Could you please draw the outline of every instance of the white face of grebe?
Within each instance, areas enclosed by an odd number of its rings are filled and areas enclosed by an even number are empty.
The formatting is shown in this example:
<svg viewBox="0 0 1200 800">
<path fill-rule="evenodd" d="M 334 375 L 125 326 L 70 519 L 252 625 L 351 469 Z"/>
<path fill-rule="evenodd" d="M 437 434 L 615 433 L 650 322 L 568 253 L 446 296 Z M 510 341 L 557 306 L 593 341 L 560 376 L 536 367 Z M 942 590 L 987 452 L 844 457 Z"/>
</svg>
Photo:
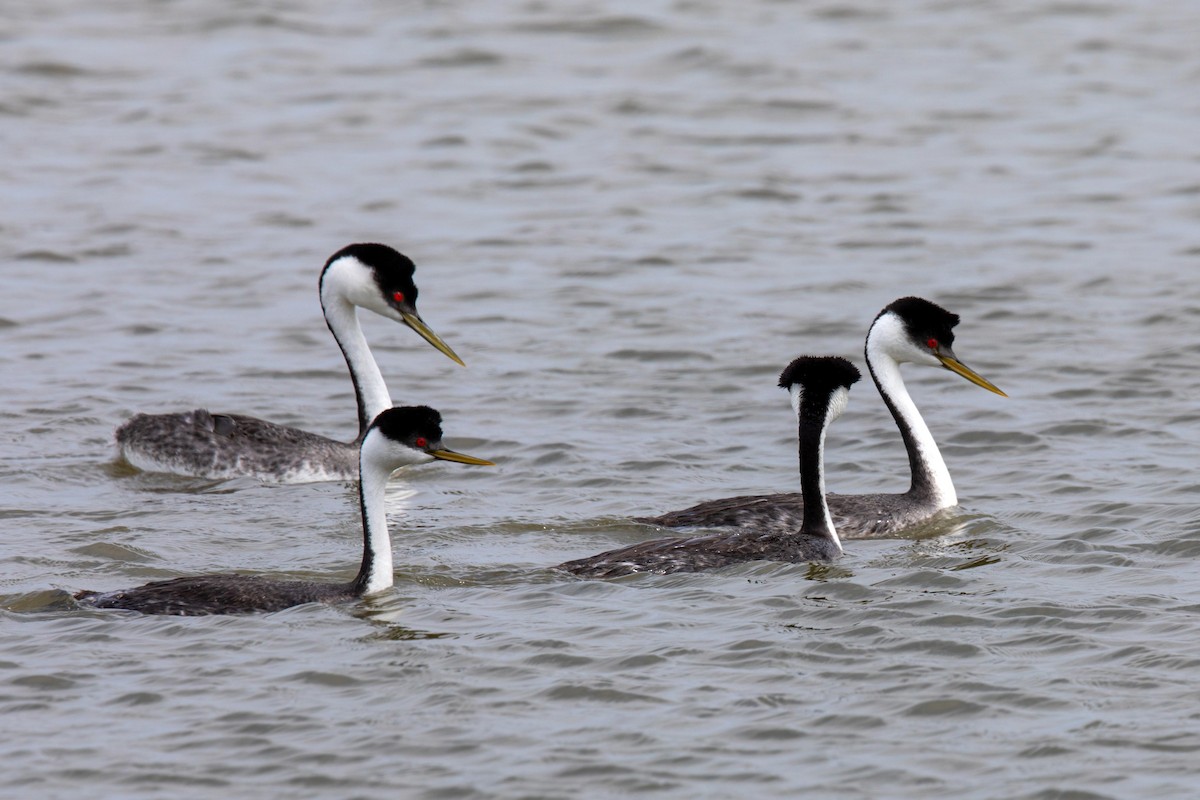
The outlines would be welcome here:
<svg viewBox="0 0 1200 800">
<path fill-rule="evenodd" d="M 416 308 L 417 288 L 412 278 L 415 267 L 409 259 L 386 245 L 362 244 L 349 246 L 331 257 L 321 277 L 322 297 L 332 292 L 347 302 L 408 326 L 438 350 L 459 364 L 465 366 L 462 360 L 420 317 Z"/>
<path fill-rule="evenodd" d="M 1003 396 L 1007 396 L 1004 392 L 960 361 L 954 353 L 952 347 L 953 338 L 952 327 L 943 320 L 915 319 L 906 320 L 899 312 L 888 307 L 877 319 L 869 332 L 867 351 L 884 354 L 897 363 L 913 363 L 931 366 L 942 366 L 976 385 Z M 919 301 L 956 322 L 957 317 L 926 301 Z"/>
<path fill-rule="evenodd" d="M 870 334 L 873 341 L 878 343 L 879 350 L 898 363 L 913 363 L 940 367 L 941 363 L 928 346 L 920 345 L 912 338 L 902 318 L 894 312 L 885 312 L 874 324 Z"/>
<path fill-rule="evenodd" d="M 376 418 L 362 444 L 362 458 L 364 467 L 372 467 L 388 473 L 403 467 L 439 460 L 482 466 L 494 466 L 493 462 L 447 449 L 442 443 L 440 416 L 435 410 L 424 407 L 396 407 L 383 412 Z"/>
</svg>

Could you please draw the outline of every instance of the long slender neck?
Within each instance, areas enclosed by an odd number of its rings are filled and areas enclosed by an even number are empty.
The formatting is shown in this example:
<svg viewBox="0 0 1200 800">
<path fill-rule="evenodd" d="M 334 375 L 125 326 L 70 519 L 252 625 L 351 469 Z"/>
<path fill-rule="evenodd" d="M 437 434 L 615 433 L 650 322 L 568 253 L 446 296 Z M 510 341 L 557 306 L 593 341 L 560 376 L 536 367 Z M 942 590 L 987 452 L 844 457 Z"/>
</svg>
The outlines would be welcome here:
<svg viewBox="0 0 1200 800">
<path fill-rule="evenodd" d="M 814 413 L 809 409 L 802 408 L 798 415 L 799 463 L 803 511 L 800 534 L 830 540 L 841 551 L 841 545 L 827 505 L 824 477 L 823 454 L 825 435 L 829 418 L 829 405 L 825 405 Z"/>
<path fill-rule="evenodd" d="M 386 516 L 385 492 L 390 471 L 371 467 L 367 462 L 368 455 L 364 452 L 360 457 L 360 474 L 359 489 L 364 543 L 362 563 L 358 574 L 351 585 L 352 591 L 359 596 L 377 593 L 391 587 L 394 581 L 392 551 Z"/>
<path fill-rule="evenodd" d="M 356 441 L 361 441 L 365 435 L 367 428 L 377 415 L 392 406 L 390 395 L 380 370 L 371 352 L 358 320 L 356 306 L 331 290 L 323 290 L 321 300 L 327 324 L 344 355 L 354 385 L 358 412 L 359 431 Z"/>
<path fill-rule="evenodd" d="M 940 509 L 958 504 L 956 492 L 948 469 L 937 445 L 922 416 L 911 398 L 901 375 L 898 362 L 887 353 L 880 341 L 883 337 L 874 336 L 879 321 L 867 338 L 865 353 L 867 365 L 878 390 L 889 409 L 900 431 L 909 457 L 911 476 L 909 496 L 935 505 Z"/>
</svg>

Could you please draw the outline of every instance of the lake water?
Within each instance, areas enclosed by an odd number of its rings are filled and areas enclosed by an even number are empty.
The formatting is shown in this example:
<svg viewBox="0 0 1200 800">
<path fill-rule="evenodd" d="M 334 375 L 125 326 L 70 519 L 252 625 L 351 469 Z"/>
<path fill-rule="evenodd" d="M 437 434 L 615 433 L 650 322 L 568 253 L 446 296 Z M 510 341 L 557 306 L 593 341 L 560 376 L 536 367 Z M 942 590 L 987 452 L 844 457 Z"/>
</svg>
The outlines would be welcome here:
<svg viewBox="0 0 1200 800">
<path fill-rule="evenodd" d="M 1195 797 L 1200 779 L 1200 511 L 1197 507 L 1200 374 L 1200 10 L 1185 0 L 1148 3 L 952 0 L 322 3 L 306 0 L 212 4 L 17 0 L 0 18 L 0 248 L 3 402 L 0 460 L 0 795 L 7 797 L 339 798 L 810 797 L 1100 798 Z M 437 406 L 451 446 L 499 463 L 493 469 L 433 464 L 398 479 L 389 502 L 397 563 L 395 592 L 357 608 L 308 607 L 246 618 L 153 618 L 70 608 L 63 591 L 119 588 L 174 575 L 228 570 L 345 580 L 359 564 L 357 505 L 350 485 L 271 486 L 136 473 L 113 465 L 112 429 L 135 412 L 208 408 L 252 414 L 349 439 L 355 428 L 350 380 L 320 317 L 315 285 L 322 261 L 345 243 L 386 241 L 415 258 L 422 316 L 469 364 L 462 370 L 394 323 L 363 319 L 395 401 Z M 1011 395 L 1000 399 L 944 371 L 908 366 L 905 376 L 954 473 L 962 507 L 947 520 L 901 539 L 853 541 L 835 566 L 752 564 L 708 574 L 579 581 L 551 566 L 656 534 L 627 520 L 730 494 L 795 489 L 795 423 L 776 374 L 798 353 L 860 355 L 867 326 L 883 304 L 912 293 L 959 312 L 957 354 Z M 828 488 L 841 493 L 904 489 L 908 464 L 890 416 L 867 381 L 828 435 Z"/>
</svg>

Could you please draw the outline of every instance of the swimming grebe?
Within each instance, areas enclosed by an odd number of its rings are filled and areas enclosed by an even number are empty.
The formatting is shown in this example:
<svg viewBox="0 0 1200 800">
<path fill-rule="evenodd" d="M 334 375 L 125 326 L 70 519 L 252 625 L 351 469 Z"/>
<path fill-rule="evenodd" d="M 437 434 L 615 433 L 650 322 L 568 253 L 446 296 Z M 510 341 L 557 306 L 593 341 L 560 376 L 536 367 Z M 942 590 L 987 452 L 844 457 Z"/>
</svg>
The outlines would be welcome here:
<svg viewBox="0 0 1200 800">
<path fill-rule="evenodd" d="M 358 321 L 356 308 L 364 308 L 410 327 L 434 347 L 462 366 L 463 362 L 451 348 L 425 324 L 415 309 L 418 291 L 413 281 L 414 262 L 390 247 L 380 244 L 353 244 L 329 257 L 319 279 L 320 299 L 326 322 L 344 355 L 355 388 L 359 428 L 357 438 L 348 443 L 244 415 L 211 413 L 205 409 L 169 414 L 137 414 L 115 432 L 121 457 L 139 469 L 218 479 L 244 476 L 282 483 L 357 479 L 358 470 L 358 446 L 370 422 L 393 403 Z"/>
</svg>

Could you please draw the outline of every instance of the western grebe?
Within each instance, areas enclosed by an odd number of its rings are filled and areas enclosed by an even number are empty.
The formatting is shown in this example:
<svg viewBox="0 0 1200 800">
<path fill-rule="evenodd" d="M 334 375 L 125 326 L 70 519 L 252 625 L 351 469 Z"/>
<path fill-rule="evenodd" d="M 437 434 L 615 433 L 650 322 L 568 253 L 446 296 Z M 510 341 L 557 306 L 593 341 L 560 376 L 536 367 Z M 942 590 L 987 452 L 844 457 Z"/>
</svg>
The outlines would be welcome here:
<svg viewBox="0 0 1200 800">
<path fill-rule="evenodd" d="M 203 409 L 171 414 L 137 414 L 118 429 L 115 434 L 121 457 L 138 469 L 211 478 L 251 477 L 282 483 L 356 479 L 358 474 L 358 446 L 373 418 L 393 405 L 388 390 L 359 324 L 356 308 L 361 307 L 406 325 L 446 356 L 465 366 L 455 352 L 423 322 L 416 309 L 417 289 L 412 277 L 416 267 L 410 259 L 384 244 L 347 245 L 328 259 L 319 278 L 319 296 L 326 322 L 344 355 L 355 388 L 359 427 L 357 439 L 347 443 L 240 414 L 215 414 Z"/>
<path fill-rule="evenodd" d="M 877 315 L 867 334 L 865 346 L 866 363 L 877 388 L 899 427 L 909 458 L 912 484 L 906 493 L 891 494 L 829 495 L 828 501 L 834 521 L 844 539 L 892 535 L 958 503 L 952 478 L 930 431 L 907 390 L 898 366 L 906 362 L 944 367 L 979 386 L 1003 396 L 1007 395 L 958 360 L 952 348 L 958 316 L 923 298 L 905 297 L 892 302 Z M 704 502 L 686 509 L 652 517 L 634 518 L 639 522 L 670 528 L 695 526 L 712 527 L 732 526 L 757 530 L 795 530 L 803 516 L 803 494 L 781 493 L 768 495 L 740 496 Z"/>
<path fill-rule="evenodd" d="M 358 575 L 348 583 L 276 580 L 232 574 L 201 575 L 154 582 L 136 588 L 105 593 L 82 590 L 74 597 L 86 606 L 137 611 L 148 614 L 195 615 L 275 611 L 310 602 L 338 603 L 381 592 L 393 586 L 392 551 L 385 510 L 385 491 L 390 474 L 400 467 L 424 463 L 437 459 L 475 465 L 494 465 L 490 462 L 443 448 L 440 414 L 429 407 L 396 407 L 382 412 L 368 428 L 361 444 L 359 493 L 363 532 L 363 557 Z"/>
<path fill-rule="evenodd" d="M 823 456 L 825 435 L 828 425 L 841 415 L 847 404 L 849 387 L 860 379 L 859 370 L 840 357 L 800 357 L 791 362 L 781 374 L 779 385 L 789 390 L 798 422 L 800 475 L 803 500 L 802 521 L 792 530 L 748 530 L 698 537 L 681 537 L 646 542 L 563 564 L 558 567 L 581 577 L 606 578 L 640 572 L 666 573 L 700 571 L 746 561 L 763 560 L 793 562 L 834 560 L 842 554 L 842 547 L 825 499 Z"/>
</svg>

